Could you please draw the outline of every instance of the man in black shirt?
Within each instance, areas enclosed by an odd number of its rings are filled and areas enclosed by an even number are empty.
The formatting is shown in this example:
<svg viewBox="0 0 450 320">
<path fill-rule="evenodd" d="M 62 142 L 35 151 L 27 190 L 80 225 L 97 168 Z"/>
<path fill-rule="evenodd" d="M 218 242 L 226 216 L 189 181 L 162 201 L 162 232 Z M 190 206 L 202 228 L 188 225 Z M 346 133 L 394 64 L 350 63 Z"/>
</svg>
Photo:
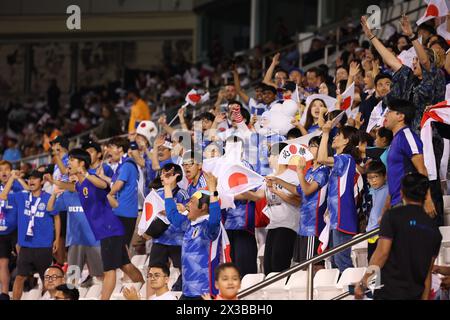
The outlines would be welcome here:
<svg viewBox="0 0 450 320">
<path fill-rule="evenodd" d="M 381 268 L 381 274 L 378 274 L 382 288 L 374 292 L 374 299 L 397 300 L 411 300 L 428 299 L 431 286 L 431 274 L 434 262 L 439 252 L 442 237 L 436 224 L 423 210 L 423 205 L 429 185 L 428 178 L 418 173 L 410 173 L 403 178 L 401 192 L 404 205 L 389 210 L 383 215 L 380 226 L 378 245 L 368 265 Z M 355 286 L 355 298 L 361 299 L 366 291 L 368 279 L 372 276 L 373 272 L 368 271 L 360 282 Z"/>
</svg>

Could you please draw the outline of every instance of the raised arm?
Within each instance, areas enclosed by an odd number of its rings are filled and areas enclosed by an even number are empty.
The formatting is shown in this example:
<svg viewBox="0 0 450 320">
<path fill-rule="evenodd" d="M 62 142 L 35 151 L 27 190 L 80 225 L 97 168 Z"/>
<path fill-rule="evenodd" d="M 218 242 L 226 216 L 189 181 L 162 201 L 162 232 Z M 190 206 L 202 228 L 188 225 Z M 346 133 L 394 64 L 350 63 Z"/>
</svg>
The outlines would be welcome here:
<svg viewBox="0 0 450 320">
<path fill-rule="evenodd" d="M 299 184 L 304 194 L 307 196 L 311 195 L 319 189 L 319 184 L 315 181 L 310 182 L 312 183 L 308 183 L 305 178 L 304 171 L 306 166 L 306 162 L 304 158 L 300 158 L 297 167 L 297 171 L 299 182 Z"/>
<path fill-rule="evenodd" d="M 361 16 L 361 24 L 364 32 L 366 36 L 387 64 L 394 72 L 398 71 L 402 67 L 402 63 L 397 59 L 395 55 L 388 50 L 384 45 L 372 32 L 368 24 L 366 16 Z"/>
<path fill-rule="evenodd" d="M 355 80 L 356 75 L 360 72 L 360 66 L 357 62 L 353 61 L 350 64 L 349 75 L 348 80 L 346 85 L 346 89 L 348 89 Z"/>
<path fill-rule="evenodd" d="M 158 159 L 158 148 L 163 145 L 165 140 L 164 136 L 160 135 L 155 139 L 152 154 L 152 159 L 151 157 L 152 163 L 152 169 L 155 171 L 157 171 L 161 169 Z"/>
<path fill-rule="evenodd" d="M 318 152 L 318 157 L 317 161 L 322 164 L 329 166 L 333 166 L 334 164 L 334 158 L 328 156 L 328 147 L 329 133 L 330 135 L 332 121 L 329 121 L 325 123 L 325 124 L 322 128 L 323 133 L 322 136 L 321 141 Z"/>
<path fill-rule="evenodd" d="M 207 235 L 211 240 L 215 240 L 219 233 L 220 229 L 221 215 L 221 211 L 220 206 L 218 201 L 219 199 L 212 194 L 217 190 L 217 178 L 210 173 L 204 172 L 204 176 L 206 180 L 208 189 L 210 194 L 209 217 Z"/>
<path fill-rule="evenodd" d="M 273 74 L 277 65 L 279 64 L 280 53 L 276 53 L 278 54 L 275 54 L 272 60 L 272 62 L 267 71 L 262 82 L 268 85 L 272 86 L 276 88 L 277 87 L 275 83 L 273 81 L 272 83 Z"/>
<path fill-rule="evenodd" d="M 7 200 L 8 195 L 11 190 L 15 179 L 18 179 L 20 175 L 20 172 L 16 170 L 12 170 L 11 173 L 10 177 L 5 186 L 3 190 L 0 194 L 0 199 L 3 200 Z"/>
<path fill-rule="evenodd" d="M 161 126 L 165 132 L 167 132 L 170 136 L 175 130 L 175 129 L 168 125 L 166 120 L 166 116 L 164 115 L 158 119 L 158 124 L 161 125 Z M 180 110 L 182 109 L 181 107 Z M 181 122 L 181 117 L 180 120 Z"/>
<path fill-rule="evenodd" d="M 243 91 L 240 84 L 240 80 L 238 72 L 236 68 L 234 68 L 232 72 L 233 74 L 234 82 L 236 90 L 241 99 L 243 100 L 245 104 L 248 104 L 250 99 L 248 95 Z"/>
<path fill-rule="evenodd" d="M 407 37 L 411 39 L 418 58 L 421 65 L 429 72 L 431 68 L 431 64 L 427 54 L 423 46 L 419 41 L 417 36 L 414 36 L 414 34 L 409 20 L 407 16 L 403 15 L 400 20 L 401 28 L 403 32 Z"/>
<path fill-rule="evenodd" d="M 174 175 L 166 174 L 161 176 L 161 180 L 164 187 L 165 207 L 166 215 L 171 224 L 172 224 L 180 229 L 187 220 L 187 217 L 183 215 L 178 211 L 177 206 L 173 198 L 172 190 L 170 186 L 176 181 L 178 174 Z"/>
</svg>

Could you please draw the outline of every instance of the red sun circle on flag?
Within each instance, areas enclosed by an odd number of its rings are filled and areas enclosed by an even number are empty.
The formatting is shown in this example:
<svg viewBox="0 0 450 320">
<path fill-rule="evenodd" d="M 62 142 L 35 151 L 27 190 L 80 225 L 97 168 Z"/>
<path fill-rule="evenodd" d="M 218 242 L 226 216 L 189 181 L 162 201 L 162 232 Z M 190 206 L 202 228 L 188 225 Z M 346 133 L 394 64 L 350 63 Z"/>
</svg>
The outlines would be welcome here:
<svg viewBox="0 0 450 320">
<path fill-rule="evenodd" d="M 431 4 L 427 7 L 426 15 L 424 16 L 435 16 L 435 17 L 439 16 L 439 11 L 437 7 L 435 5 Z"/>
<path fill-rule="evenodd" d="M 230 175 L 228 179 L 228 184 L 230 188 L 233 188 L 238 186 L 247 184 L 248 182 L 248 178 L 245 174 L 237 172 Z"/>
<path fill-rule="evenodd" d="M 151 203 L 146 203 L 145 206 L 146 221 L 150 220 L 151 216 L 152 218 L 153 211 L 153 207 Z"/>
<path fill-rule="evenodd" d="M 201 100 L 201 96 L 198 94 L 192 94 L 188 96 L 190 100 L 196 103 L 197 103 Z"/>
<path fill-rule="evenodd" d="M 342 103 L 341 106 L 341 110 L 346 110 L 350 107 L 351 101 L 351 97 L 346 97 Z"/>
<path fill-rule="evenodd" d="M 289 150 L 291 153 L 292 154 L 296 154 L 297 152 L 298 151 L 296 146 L 295 145 L 291 145 L 289 148 Z"/>
<path fill-rule="evenodd" d="M 141 123 L 141 127 L 144 128 L 146 127 L 146 123 Z"/>
</svg>

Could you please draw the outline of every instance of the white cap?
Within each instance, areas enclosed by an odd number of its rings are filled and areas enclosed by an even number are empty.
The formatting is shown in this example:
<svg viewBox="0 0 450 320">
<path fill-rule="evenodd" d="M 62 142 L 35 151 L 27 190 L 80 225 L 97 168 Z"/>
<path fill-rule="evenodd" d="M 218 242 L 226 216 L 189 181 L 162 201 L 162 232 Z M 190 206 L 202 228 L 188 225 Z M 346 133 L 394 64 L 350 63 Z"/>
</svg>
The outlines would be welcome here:
<svg viewBox="0 0 450 320">
<path fill-rule="evenodd" d="M 158 130 L 154 122 L 150 121 L 144 121 L 140 122 L 136 130 L 136 133 L 143 136 L 148 140 L 149 144 L 151 143 L 151 139 L 157 136 L 158 132 Z"/>
</svg>

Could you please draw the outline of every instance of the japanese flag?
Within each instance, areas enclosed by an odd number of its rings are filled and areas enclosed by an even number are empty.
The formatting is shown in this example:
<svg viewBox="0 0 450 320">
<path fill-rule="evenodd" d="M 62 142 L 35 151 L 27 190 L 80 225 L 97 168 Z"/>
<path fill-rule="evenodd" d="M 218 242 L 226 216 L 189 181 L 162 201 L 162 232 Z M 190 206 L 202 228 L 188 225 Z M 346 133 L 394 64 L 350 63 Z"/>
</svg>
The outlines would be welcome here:
<svg viewBox="0 0 450 320">
<path fill-rule="evenodd" d="M 350 108 L 353 104 L 355 92 L 355 84 L 354 82 L 341 94 L 342 99 L 340 107 L 341 110 L 346 110 Z"/>
<path fill-rule="evenodd" d="M 417 55 L 415 50 L 414 47 L 411 47 L 411 48 L 407 50 L 403 50 L 397 57 L 400 62 L 411 69 L 413 69 L 413 60 Z"/>
<path fill-rule="evenodd" d="M 264 178 L 258 174 L 246 167 L 240 164 L 235 164 L 224 169 L 218 178 L 218 193 L 221 191 L 227 195 L 232 195 L 234 196 L 245 192 L 260 186 L 264 183 Z"/>
<path fill-rule="evenodd" d="M 373 128 L 378 127 L 382 127 L 384 124 L 385 116 L 387 111 L 387 107 L 383 112 L 382 105 L 382 101 L 380 101 L 375 107 L 372 112 L 370 116 L 370 117 L 366 132 L 369 133 Z"/>
<path fill-rule="evenodd" d="M 319 236 L 319 239 L 320 243 L 318 249 L 318 254 L 320 254 L 324 252 L 327 249 L 329 241 L 330 231 L 330 220 L 329 216 L 324 216 L 325 226 Z"/>
<path fill-rule="evenodd" d="M 209 92 L 204 92 L 203 90 L 199 90 L 193 89 L 187 93 L 185 100 L 187 104 L 188 103 L 193 106 L 204 103 L 209 100 L 210 96 Z"/>
<path fill-rule="evenodd" d="M 447 15 L 448 13 L 448 8 L 446 2 L 446 0 L 429 0 L 428 2 L 426 1 L 428 5 L 424 14 L 421 18 L 417 20 L 416 24 L 419 25 L 427 21 L 437 17 L 442 17 Z"/>
<path fill-rule="evenodd" d="M 278 164 L 287 165 L 297 166 L 298 162 L 298 158 L 303 157 L 307 161 L 313 160 L 314 158 L 310 151 L 308 150 L 306 146 L 298 144 L 288 144 L 281 152 L 278 160 Z"/>
<path fill-rule="evenodd" d="M 171 224 L 166 217 L 159 214 L 161 211 L 165 210 L 164 202 L 162 198 L 158 194 L 155 190 L 152 190 L 145 199 L 144 204 L 144 208 L 138 226 L 138 235 L 142 236 L 156 217 L 157 217 L 164 221 L 167 224 Z"/>
<path fill-rule="evenodd" d="M 438 28 L 436 30 L 437 34 L 443 37 L 447 42 L 450 46 L 450 34 L 447 30 L 447 21 L 438 26 Z"/>
<path fill-rule="evenodd" d="M 433 144 L 433 131 L 431 125 L 432 122 L 439 122 L 447 125 L 447 131 L 450 132 L 450 100 L 446 100 L 435 105 L 428 110 L 424 113 L 421 122 L 421 128 L 420 135 L 423 145 L 424 162 L 428 172 L 428 178 L 431 180 L 437 180 L 437 173 L 436 162 Z"/>
</svg>

